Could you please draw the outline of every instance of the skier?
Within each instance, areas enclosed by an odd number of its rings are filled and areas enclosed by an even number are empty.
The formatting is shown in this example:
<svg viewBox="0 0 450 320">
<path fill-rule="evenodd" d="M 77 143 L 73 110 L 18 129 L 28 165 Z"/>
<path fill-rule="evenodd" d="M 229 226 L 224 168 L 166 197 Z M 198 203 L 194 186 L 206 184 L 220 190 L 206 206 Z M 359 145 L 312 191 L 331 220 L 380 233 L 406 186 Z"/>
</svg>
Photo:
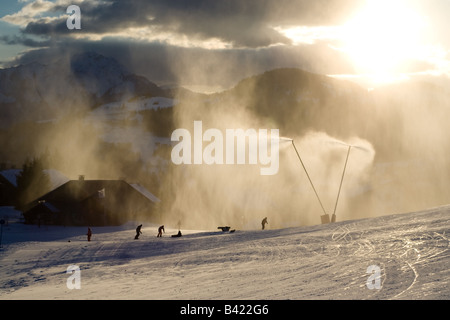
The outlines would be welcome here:
<svg viewBox="0 0 450 320">
<path fill-rule="evenodd" d="M 182 235 L 181 231 L 179 230 L 177 234 L 175 235 L 170 236 L 172 237 L 181 237 Z"/>
<path fill-rule="evenodd" d="M 157 237 L 162 237 L 162 232 L 166 233 L 165 232 L 164 225 L 160 226 L 158 229 L 158 233 Z"/>
<path fill-rule="evenodd" d="M 87 238 L 88 242 L 89 241 L 91 240 L 92 232 L 90 228 L 91 227 L 88 227 Z"/>
<path fill-rule="evenodd" d="M 267 219 L 267 217 L 266 217 L 262 220 L 261 225 L 262 223 L 262 230 L 266 229 L 265 228 L 265 224 L 268 224 Z"/>
<path fill-rule="evenodd" d="M 136 234 L 135 239 L 138 239 L 140 234 L 142 234 L 141 230 L 142 226 L 142 224 L 140 225 L 136 228 Z"/>
</svg>

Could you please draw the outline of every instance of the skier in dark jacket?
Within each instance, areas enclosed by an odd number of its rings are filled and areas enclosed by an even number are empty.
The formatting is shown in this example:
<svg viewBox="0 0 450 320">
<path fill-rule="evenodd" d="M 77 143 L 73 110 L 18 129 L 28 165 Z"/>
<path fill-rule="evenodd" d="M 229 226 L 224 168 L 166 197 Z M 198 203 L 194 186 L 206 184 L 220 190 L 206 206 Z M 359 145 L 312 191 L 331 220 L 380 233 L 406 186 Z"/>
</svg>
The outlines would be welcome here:
<svg viewBox="0 0 450 320">
<path fill-rule="evenodd" d="M 158 229 L 158 233 L 157 237 L 162 237 L 162 232 L 166 233 L 165 232 L 164 225 L 160 226 Z"/>
<path fill-rule="evenodd" d="M 92 234 L 92 230 L 88 227 L 87 238 L 88 241 L 92 240 L 91 239 Z"/>
<path fill-rule="evenodd" d="M 265 217 L 262 221 L 261 225 L 262 223 L 262 230 L 266 229 L 265 228 L 265 224 L 268 224 L 267 219 L 267 217 Z"/>
<path fill-rule="evenodd" d="M 142 226 L 142 225 L 143 224 L 139 225 L 136 229 L 136 234 L 135 239 L 138 239 L 141 233 L 142 234 L 141 230 Z"/>
</svg>

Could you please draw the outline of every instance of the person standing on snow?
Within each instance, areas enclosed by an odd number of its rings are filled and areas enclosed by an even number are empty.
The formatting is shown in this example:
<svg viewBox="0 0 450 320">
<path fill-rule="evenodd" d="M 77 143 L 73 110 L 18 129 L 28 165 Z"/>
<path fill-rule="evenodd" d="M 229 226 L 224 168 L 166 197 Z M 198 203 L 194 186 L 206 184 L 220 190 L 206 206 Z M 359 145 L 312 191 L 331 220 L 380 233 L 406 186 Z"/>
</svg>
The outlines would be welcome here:
<svg viewBox="0 0 450 320">
<path fill-rule="evenodd" d="M 142 234 L 141 230 L 142 226 L 142 225 L 143 224 L 139 225 L 136 229 L 136 234 L 135 239 L 138 239 L 141 233 Z"/>
<path fill-rule="evenodd" d="M 160 226 L 158 229 L 158 233 L 157 237 L 162 237 L 162 234 L 163 230 L 165 234 L 165 232 L 164 225 Z"/>
<path fill-rule="evenodd" d="M 267 219 L 267 217 L 266 217 L 262 220 L 261 225 L 262 223 L 262 230 L 266 229 L 265 228 L 265 224 L 268 224 Z"/>
<path fill-rule="evenodd" d="M 90 228 L 91 227 L 88 227 L 87 238 L 88 242 L 89 241 L 91 240 L 92 232 Z"/>
</svg>

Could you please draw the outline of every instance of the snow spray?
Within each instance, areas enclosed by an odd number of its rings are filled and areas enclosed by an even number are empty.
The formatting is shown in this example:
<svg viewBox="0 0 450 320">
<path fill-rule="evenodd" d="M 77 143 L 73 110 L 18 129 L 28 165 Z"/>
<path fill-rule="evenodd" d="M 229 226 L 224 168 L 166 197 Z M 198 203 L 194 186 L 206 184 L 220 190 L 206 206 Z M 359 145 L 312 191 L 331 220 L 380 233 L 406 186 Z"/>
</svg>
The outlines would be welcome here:
<svg viewBox="0 0 450 320">
<path fill-rule="evenodd" d="M 349 159 L 351 149 L 353 148 L 367 152 L 371 152 L 368 148 L 361 146 L 357 144 L 350 144 L 327 136 L 325 137 L 321 137 L 321 140 L 330 143 L 341 145 L 347 147 L 347 152 L 343 169 L 337 194 L 333 212 L 331 219 L 329 215 L 325 209 L 322 201 L 306 168 L 306 167 L 294 142 L 294 139 L 285 137 L 279 138 L 287 141 L 291 141 L 298 158 L 307 176 L 311 186 L 321 207 L 323 214 L 321 217 L 322 224 L 336 221 L 336 212 L 342 188 L 343 182 L 347 167 Z"/>
</svg>

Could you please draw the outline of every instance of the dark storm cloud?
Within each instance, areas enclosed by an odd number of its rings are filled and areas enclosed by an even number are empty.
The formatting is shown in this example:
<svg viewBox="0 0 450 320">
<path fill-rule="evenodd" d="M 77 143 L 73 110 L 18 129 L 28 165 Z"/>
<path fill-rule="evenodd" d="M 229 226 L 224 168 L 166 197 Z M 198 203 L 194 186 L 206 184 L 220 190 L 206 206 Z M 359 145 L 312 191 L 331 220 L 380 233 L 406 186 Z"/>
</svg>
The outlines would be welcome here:
<svg viewBox="0 0 450 320">
<path fill-rule="evenodd" d="M 291 41 L 283 35 L 273 29 L 274 26 L 287 25 L 330 25 L 339 23 L 345 20 L 351 12 L 356 9 L 361 1 L 351 0 L 250 0 L 246 1 L 238 0 L 225 0 L 219 1 L 205 0 L 175 1 L 159 0 L 131 0 L 127 1 L 112 0 L 97 2 L 84 2 L 80 4 L 82 15 L 82 31 L 97 34 L 121 32 L 131 27 L 151 27 L 153 32 L 171 32 L 177 34 L 204 39 L 216 38 L 238 47 L 259 47 L 282 43 L 287 44 Z M 36 35 L 70 35 L 65 25 L 65 19 L 51 20 L 42 19 L 37 21 L 30 22 L 24 29 L 25 33 Z M 65 12 L 66 8 L 60 5 L 56 5 L 50 11 L 55 12 Z"/>
<path fill-rule="evenodd" d="M 0 42 L 10 45 L 24 45 L 28 47 L 37 47 L 35 48 L 43 47 L 51 45 L 52 42 L 49 40 L 37 40 L 25 37 L 24 35 L 2 35 L 4 36 L 0 36 Z"/>
<path fill-rule="evenodd" d="M 79 3 L 75 0 L 69 4 L 79 4 L 81 11 L 81 30 L 68 30 L 66 26 L 66 3 L 52 6 L 48 11 L 52 19 L 42 15 L 25 26 L 20 37 L 0 39 L 5 43 L 13 41 L 35 48 L 39 47 L 39 40 L 28 39 L 40 39 L 44 48 L 31 50 L 16 57 L 8 65 L 15 65 L 35 61 L 47 61 L 78 52 L 90 50 L 115 58 L 123 64 L 132 72 L 146 76 L 149 80 L 161 83 L 179 83 L 193 85 L 211 83 L 224 87 L 233 86 L 239 79 L 279 67 L 295 67 L 318 73 L 349 73 L 353 71 L 348 62 L 340 53 L 319 41 L 312 45 L 288 45 L 292 42 L 273 27 L 299 25 L 312 26 L 335 25 L 343 22 L 363 2 L 354 0 L 220 0 L 171 0 L 126 0 L 86 1 Z M 132 28 L 148 28 L 150 35 L 161 32 L 172 37 L 167 40 L 163 37 L 137 40 L 132 33 Z M 214 38 L 228 44 L 227 49 L 208 48 L 197 44 Z M 197 47 L 169 42 L 176 37 L 196 40 Z M 94 41 L 92 35 L 100 36 Z M 272 46 L 281 43 L 285 46 Z"/>
<path fill-rule="evenodd" d="M 135 41 L 117 41 L 110 39 L 96 42 L 84 40 L 65 39 L 57 43 L 53 43 L 50 47 L 28 51 L 9 63 L 10 66 L 38 61 L 46 63 L 70 56 L 78 52 L 93 51 L 118 60 L 132 73 L 142 75 L 159 84 L 172 84 L 199 85 L 212 84 L 224 88 L 228 88 L 236 84 L 240 79 L 280 67 L 294 67 L 317 73 L 347 73 L 352 71 L 352 67 L 344 56 L 334 50 L 330 49 L 328 45 L 319 43 L 314 45 L 288 46 L 276 46 L 256 49 L 250 48 L 215 50 L 170 46 L 163 43 L 142 43 Z"/>
<path fill-rule="evenodd" d="M 27 24 L 23 31 L 24 34 L 36 35 L 45 36 L 49 36 L 57 34 L 61 32 L 61 30 L 67 30 L 66 19 L 60 19 L 52 21 L 51 23 L 46 21 L 44 18 L 35 22 L 31 22 Z"/>
</svg>

